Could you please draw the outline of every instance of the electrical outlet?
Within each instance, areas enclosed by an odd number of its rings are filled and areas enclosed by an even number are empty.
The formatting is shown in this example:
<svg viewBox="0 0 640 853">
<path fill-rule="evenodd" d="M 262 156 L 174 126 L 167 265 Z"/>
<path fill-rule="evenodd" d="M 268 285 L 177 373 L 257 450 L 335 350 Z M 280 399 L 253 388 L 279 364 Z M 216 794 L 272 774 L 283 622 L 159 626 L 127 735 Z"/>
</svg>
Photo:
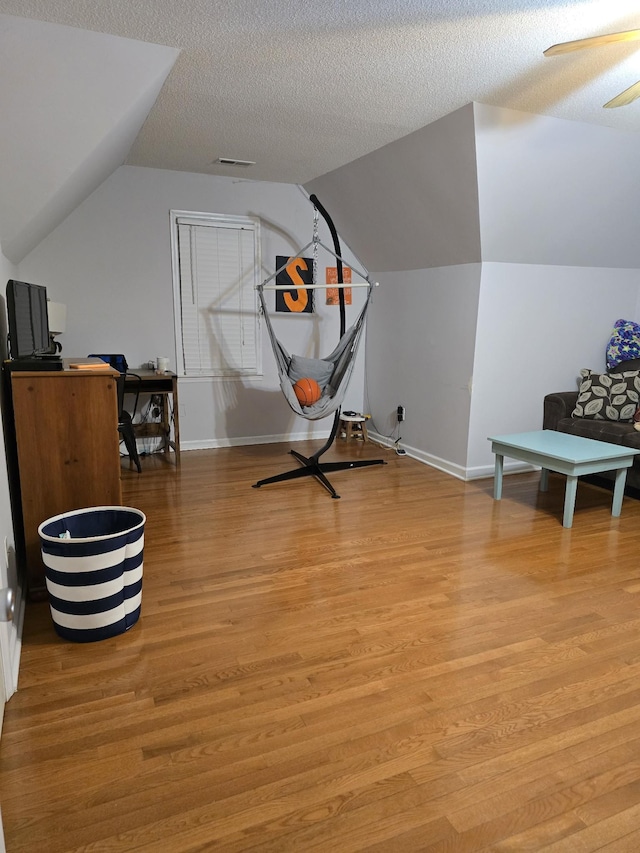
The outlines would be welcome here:
<svg viewBox="0 0 640 853">
<path fill-rule="evenodd" d="M 397 419 L 398 423 L 403 422 L 405 419 L 405 407 L 403 406 L 398 406 L 397 409 Z"/>
</svg>

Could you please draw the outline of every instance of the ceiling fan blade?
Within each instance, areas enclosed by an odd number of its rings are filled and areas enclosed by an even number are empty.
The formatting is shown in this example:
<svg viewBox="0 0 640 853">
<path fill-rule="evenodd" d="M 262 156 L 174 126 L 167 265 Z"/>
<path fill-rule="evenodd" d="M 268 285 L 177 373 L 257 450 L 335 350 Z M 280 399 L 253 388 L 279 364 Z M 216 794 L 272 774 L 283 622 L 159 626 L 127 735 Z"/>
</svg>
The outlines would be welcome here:
<svg viewBox="0 0 640 853">
<path fill-rule="evenodd" d="M 611 43 L 640 40 L 640 29 L 633 30 L 609 34 L 571 41 L 553 45 L 543 52 L 545 56 L 550 56 L 567 53 L 585 48 L 589 48 Z"/>
<path fill-rule="evenodd" d="M 630 87 L 605 104 L 604 105 L 605 108 L 614 108 L 630 104 L 636 99 L 640 98 L 640 81 L 639 81 Z"/>
</svg>

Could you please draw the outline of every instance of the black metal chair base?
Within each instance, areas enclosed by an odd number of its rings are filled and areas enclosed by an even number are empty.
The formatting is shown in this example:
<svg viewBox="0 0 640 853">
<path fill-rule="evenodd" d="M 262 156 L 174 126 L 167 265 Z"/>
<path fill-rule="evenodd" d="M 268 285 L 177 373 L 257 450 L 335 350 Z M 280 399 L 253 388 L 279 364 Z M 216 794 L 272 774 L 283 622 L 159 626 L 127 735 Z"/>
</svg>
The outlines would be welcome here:
<svg viewBox="0 0 640 853">
<path fill-rule="evenodd" d="M 302 478 L 308 476 L 313 476 L 323 485 L 334 499 L 341 498 L 325 475 L 325 473 L 364 467 L 382 464 L 386 464 L 385 460 L 362 460 L 339 462 L 329 462 L 319 463 L 318 454 L 307 458 L 293 449 L 289 452 L 301 463 L 302 467 L 261 480 L 254 484 L 252 488 L 258 488 L 264 485 Z"/>
</svg>

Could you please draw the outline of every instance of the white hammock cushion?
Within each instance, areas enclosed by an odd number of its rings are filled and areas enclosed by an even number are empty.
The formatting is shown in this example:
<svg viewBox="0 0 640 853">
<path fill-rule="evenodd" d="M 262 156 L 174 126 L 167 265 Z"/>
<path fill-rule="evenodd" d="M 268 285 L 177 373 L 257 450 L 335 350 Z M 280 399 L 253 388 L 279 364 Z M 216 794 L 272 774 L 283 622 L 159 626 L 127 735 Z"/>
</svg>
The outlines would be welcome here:
<svg viewBox="0 0 640 853">
<path fill-rule="evenodd" d="M 330 360 L 307 358 L 295 355 L 292 355 L 289 362 L 288 374 L 290 381 L 294 384 L 301 379 L 306 378 L 314 379 L 320 386 L 323 391 L 328 384 L 334 371 L 334 364 Z"/>
</svg>

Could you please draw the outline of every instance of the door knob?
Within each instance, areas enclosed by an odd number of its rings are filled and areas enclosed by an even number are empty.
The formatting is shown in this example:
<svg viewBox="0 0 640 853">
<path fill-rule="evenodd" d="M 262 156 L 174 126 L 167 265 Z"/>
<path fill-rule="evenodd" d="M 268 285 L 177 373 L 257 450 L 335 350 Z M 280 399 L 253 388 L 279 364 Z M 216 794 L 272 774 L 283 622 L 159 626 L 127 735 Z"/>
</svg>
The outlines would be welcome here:
<svg viewBox="0 0 640 853">
<path fill-rule="evenodd" d="M 13 590 L 11 587 L 8 587 L 0 589 L 0 622 L 9 622 L 13 620 L 15 609 L 15 599 Z"/>
</svg>

